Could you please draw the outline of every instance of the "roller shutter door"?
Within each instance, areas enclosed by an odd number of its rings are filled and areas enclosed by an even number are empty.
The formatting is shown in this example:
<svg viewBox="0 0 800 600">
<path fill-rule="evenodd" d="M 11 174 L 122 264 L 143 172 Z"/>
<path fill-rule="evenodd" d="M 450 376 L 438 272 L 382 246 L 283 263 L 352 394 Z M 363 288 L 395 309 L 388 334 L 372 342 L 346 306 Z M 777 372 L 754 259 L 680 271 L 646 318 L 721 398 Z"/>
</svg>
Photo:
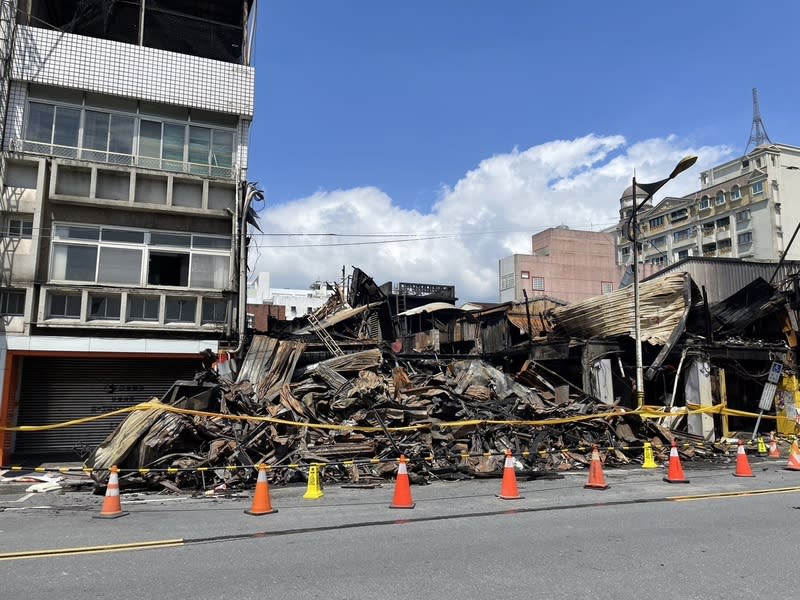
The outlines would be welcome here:
<svg viewBox="0 0 800 600">
<path fill-rule="evenodd" d="M 145 401 L 155 396 L 160 398 L 177 379 L 192 379 L 201 366 L 200 359 L 142 359 L 27 357 L 23 358 L 17 425 L 47 425 L 105 413 Z M 15 455 L 47 454 L 79 456 L 75 449 L 87 446 L 93 448 L 105 439 L 124 419 L 124 415 L 83 424 L 41 432 L 17 432 L 14 450 Z"/>
</svg>

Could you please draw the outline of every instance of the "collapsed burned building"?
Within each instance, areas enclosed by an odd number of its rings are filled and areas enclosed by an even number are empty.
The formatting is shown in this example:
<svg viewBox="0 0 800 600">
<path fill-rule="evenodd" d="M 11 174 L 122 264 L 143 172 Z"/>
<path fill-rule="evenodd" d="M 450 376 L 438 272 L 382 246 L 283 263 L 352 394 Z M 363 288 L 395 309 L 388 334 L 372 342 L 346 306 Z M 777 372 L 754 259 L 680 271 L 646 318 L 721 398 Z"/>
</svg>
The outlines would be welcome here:
<svg viewBox="0 0 800 600">
<path fill-rule="evenodd" d="M 693 278 L 688 269 L 665 273 L 640 285 L 646 407 L 658 418 L 641 418 L 636 410 L 631 287 L 569 306 L 547 297 L 468 310 L 437 300 L 401 310 L 369 276 L 356 268 L 347 289 L 340 289 L 316 313 L 285 323 L 282 330 L 253 337 L 243 358 L 224 362 L 191 381 L 178 381 L 166 396 L 139 407 L 88 459 L 86 465 L 101 471 L 111 465 L 173 469 L 177 485 L 198 485 L 196 467 L 204 467 L 223 483 L 232 485 L 253 475 L 234 466 L 263 462 L 278 468 L 273 477 L 286 482 L 303 475 L 297 465 L 324 464 L 326 481 L 362 481 L 391 474 L 396 465 L 378 461 L 403 454 L 415 460 L 412 476 L 471 476 L 500 472 L 502 450 L 512 448 L 532 472 L 558 471 L 587 463 L 587 448 L 596 443 L 606 448 L 606 462 L 623 465 L 641 454 L 641 442 L 650 442 L 661 456 L 672 437 L 714 442 L 738 431 L 794 431 L 795 362 L 798 280 L 786 264 L 778 286 L 757 275 L 733 294 L 711 303 L 706 277 Z M 781 375 L 774 398 L 758 423 L 754 416 L 763 404 L 765 384 L 777 364 Z M 684 411 L 688 408 L 727 407 L 727 412 Z"/>
</svg>

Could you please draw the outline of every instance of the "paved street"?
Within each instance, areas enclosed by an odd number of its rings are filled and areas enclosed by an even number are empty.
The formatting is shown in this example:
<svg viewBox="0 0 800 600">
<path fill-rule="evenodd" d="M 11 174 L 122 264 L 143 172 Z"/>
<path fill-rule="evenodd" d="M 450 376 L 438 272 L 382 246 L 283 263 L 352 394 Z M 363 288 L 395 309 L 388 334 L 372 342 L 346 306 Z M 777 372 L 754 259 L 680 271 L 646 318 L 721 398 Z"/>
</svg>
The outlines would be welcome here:
<svg viewBox="0 0 800 600">
<path fill-rule="evenodd" d="M 800 473 L 783 470 L 784 461 L 752 461 L 755 479 L 733 478 L 733 468 L 686 469 L 690 485 L 672 485 L 662 482 L 663 471 L 625 470 L 605 471 L 610 490 L 584 490 L 586 472 L 567 474 L 563 479 L 519 481 L 522 501 L 497 500 L 498 479 L 413 486 L 415 510 L 389 510 L 393 484 L 370 490 L 330 487 L 319 501 L 302 500 L 304 488 L 271 489 L 276 514 L 254 517 L 244 514 L 251 498 L 194 498 L 148 494 L 123 494 L 122 502 L 129 515 L 115 520 L 95 520 L 103 498 L 86 494 L 40 494 L 18 503 L 19 495 L 0 495 L 0 536 L 3 553 L 31 551 L 34 556 L 0 561 L 5 598 L 265 598 L 509 598 L 517 596 L 559 598 L 750 598 L 756 594 L 782 598 L 795 592 L 789 577 L 800 488 Z M 81 554 L 45 556 L 42 551 L 67 548 Z M 108 548 L 119 544 L 133 544 L 127 548 Z"/>
</svg>

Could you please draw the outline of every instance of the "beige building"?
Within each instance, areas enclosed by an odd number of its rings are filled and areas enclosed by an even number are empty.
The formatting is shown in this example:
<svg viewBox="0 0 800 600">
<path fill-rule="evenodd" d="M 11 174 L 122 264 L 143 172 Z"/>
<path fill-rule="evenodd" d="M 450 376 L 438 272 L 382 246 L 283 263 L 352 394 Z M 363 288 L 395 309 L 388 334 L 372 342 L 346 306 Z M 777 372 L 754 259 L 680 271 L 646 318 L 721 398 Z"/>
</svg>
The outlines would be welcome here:
<svg viewBox="0 0 800 600">
<path fill-rule="evenodd" d="M 616 265 L 613 233 L 573 230 L 563 226 L 545 230 L 532 236 L 531 254 L 516 254 L 499 260 L 499 280 L 500 302 L 524 301 L 526 292 L 529 298 L 545 296 L 569 303 L 573 303 L 618 289 L 624 269 Z"/>
<path fill-rule="evenodd" d="M 770 144 L 757 147 L 747 155 L 714 167 L 700 174 L 700 190 L 681 198 L 668 197 L 653 205 L 649 202 L 639 210 L 638 219 L 642 262 L 660 269 L 692 256 L 741 258 L 753 261 L 774 261 L 781 256 L 800 221 L 800 204 L 796 200 L 800 193 L 800 148 L 781 144 Z M 620 223 L 617 230 L 617 260 L 620 265 L 630 265 L 632 261 L 632 244 L 627 234 L 632 208 L 633 196 L 630 186 L 620 200 Z M 800 259 L 800 241 L 786 251 L 787 259 Z M 640 203 L 646 195 L 639 188 L 636 200 Z"/>
</svg>

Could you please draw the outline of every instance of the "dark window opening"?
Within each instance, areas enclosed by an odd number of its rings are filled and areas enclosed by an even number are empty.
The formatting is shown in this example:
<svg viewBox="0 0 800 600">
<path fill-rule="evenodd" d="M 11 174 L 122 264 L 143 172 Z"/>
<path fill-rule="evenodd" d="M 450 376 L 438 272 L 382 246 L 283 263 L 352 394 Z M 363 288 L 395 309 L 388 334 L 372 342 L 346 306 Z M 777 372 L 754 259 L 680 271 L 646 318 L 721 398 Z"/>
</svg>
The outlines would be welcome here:
<svg viewBox="0 0 800 600">
<path fill-rule="evenodd" d="M 0 292 L 0 313 L 4 316 L 20 316 L 24 315 L 25 299 L 26 291 L 4 290 Z"/>
<path fill-rule="evenodd" d="M 90 308 L 89 315 L 90 319 L 118 320 L 120 316 L 120 311 L 121 299 L 119 295 L 100 296 L 90 295 Z"/>
<path fill-rule="evenodd" d="M 81 306 L 81 296 L 76 295 L 58 294 L 54 294 L 50 296 L 49 318 L 70 318 L 75 319 L 80 318 Z"/>
<path fill-rule="evenodd" d="M 165 308 L 165 320 L 168 322 L 195 322 L 196 306 L 197 302 L 195 298 L 167 298 Z"/>
<path fill-rule="evenodd" d="M 208 300 L 204 300 L 202 310 L 202 323 L 221 323 L 226 321 L 227 302 L 223 300 L 218 301 Z"/>
<path fill-rule="evenodd" d="M 149 258 L 148 279 L 148 284 L 154 285 L 184 287 L 188 287 L 189 269 L 189 254 L 184 254 L 153 252 L 151 250 Z"/>
<path fill-rule="evenodd" d="M 142 321 L 157 321 L 159 313 L 159 299 L 155 297 L 128 296 L 128 319 Z"/>
</svg>

